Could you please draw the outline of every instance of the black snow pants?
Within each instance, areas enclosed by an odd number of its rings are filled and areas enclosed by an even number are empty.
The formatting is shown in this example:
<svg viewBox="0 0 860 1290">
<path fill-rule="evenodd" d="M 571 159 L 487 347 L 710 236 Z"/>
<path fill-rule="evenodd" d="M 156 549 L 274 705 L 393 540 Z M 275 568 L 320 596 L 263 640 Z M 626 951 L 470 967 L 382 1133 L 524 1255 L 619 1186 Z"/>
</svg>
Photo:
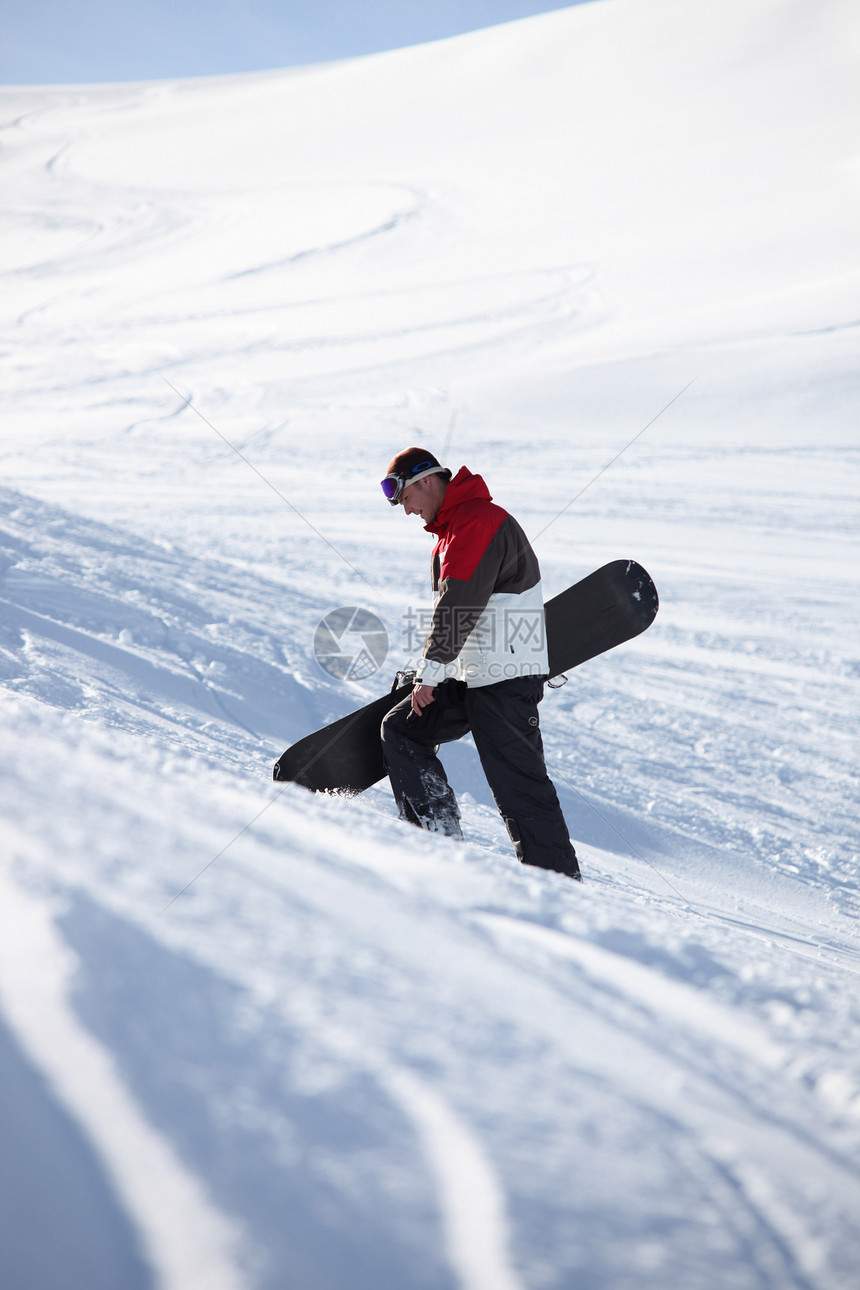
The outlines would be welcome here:
<svg viewBox="0 0 860 1290">
<path fill-rule="evenodd" d="M 459 739 L 471 730 L 485 775 L 520 861 L 579 878 L 579 868 L 556 791 L 546 771 L 537 708 L 543 696 L 543 678 L 523 677 L 471 689 L 462 682 L 450 679 L 436 686 L 434 700 L 418 715 L 413 712 L 409 696 L 391 709 L 382 722 L 381 733 L 385 763 L 401 817 L 420 826 L 458 838 L 462 836 L 457 802 L 437 753 L 439 745 Z"/>
</svg>

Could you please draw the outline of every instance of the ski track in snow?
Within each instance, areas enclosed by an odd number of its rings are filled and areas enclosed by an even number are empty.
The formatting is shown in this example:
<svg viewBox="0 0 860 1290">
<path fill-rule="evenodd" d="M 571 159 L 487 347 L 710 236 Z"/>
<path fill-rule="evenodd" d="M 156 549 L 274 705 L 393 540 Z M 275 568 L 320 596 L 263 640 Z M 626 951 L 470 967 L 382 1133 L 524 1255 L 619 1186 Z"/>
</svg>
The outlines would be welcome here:
<svg viewBox="0 0 860 1290">
<path fill-rule="evenodd" d="M 33 1058 L 41 1065 L 71 1112 L 77 1115 L 106 1162 L 121 1196 L 140 1224 L 151 1266 L 158 1270 L 160 1283 L 167 1290 L 181 1290 L 199 1279 L 218 1290 L 235 1290 L 240 1284 L 233 1248 L 240 1236 L 227 1216 L 212 1209 L 196 1178 L 184 1171 L 164 1139 L 151 1131 L 115 1070 L 113 1055 L 103 1050 L 79 1024 L 68 1001 L 68 979 L 74 964 L 52 924 L 49 912 L 41 902 L 32 901 L 0 874 L 5 925 L 0 962 L 0 997 Z M 93 1102 L 92 1090 L 98 1089 L 98 1103 Z"/>
<path fill-rule="evenodd" d="M 857 100 L 852 7 L 829 0 L 805 16 L 782 0 L 730 0 L 700 29 L 681 0 L 607 1 L 413 51 L 299 72 L 157 85 L 0 91 L 6 209 L 0 217 L 5 416 L 0 432 L 1 1004 L 12 1037 L 91 1145 L 157 1283 L 279 1290 L 569 1290 L 854 1290 L 860 1253 L 860 1033 L 856 803 L 860 674 L 856 542 L 856 187 L 851 180 Z M 427 607 L 427 536 L 380 504 L 376 482 L 395 448 L 422 440 L 486 475 L 492 491 L 534 535 L 549 596 L 612 557 L 639 558 L 657 581 L 662 610 L 646 636 L 575 671 L 541 708 L 546 755 L 587 877 L 583 886 L 517 866 L 469 741 L 444 754 L 462 801 L 466 843 L 456 846 L 401 825 L 384 784 L 351 802 L 271 784 L 271 765 L 287 743 L 375 696 L 414 649 L 407 624 Z M 313 632 L 327 612 L 350 604 L 377 612 L 389 632 L 390 655 L 378 676 L 341 685 L 314 662 Z M 73 1265 L 60 1223 L 16 1234 L 59 1271 Z"/>
<path fill-rule="evenodd" d="M 507 1247 L 507 1222 L 503 1193 L 494 1169 L 473 1134 L 429 1085 L 405 1069 L 383 1071 L 381 1082 L 412 1120 L 425 1144 L 425 1153 L 436 1177 L 449 1257 L 464 1290 L 520 1290 L 523 1284 L 512 1268 Z"/>
</svg>

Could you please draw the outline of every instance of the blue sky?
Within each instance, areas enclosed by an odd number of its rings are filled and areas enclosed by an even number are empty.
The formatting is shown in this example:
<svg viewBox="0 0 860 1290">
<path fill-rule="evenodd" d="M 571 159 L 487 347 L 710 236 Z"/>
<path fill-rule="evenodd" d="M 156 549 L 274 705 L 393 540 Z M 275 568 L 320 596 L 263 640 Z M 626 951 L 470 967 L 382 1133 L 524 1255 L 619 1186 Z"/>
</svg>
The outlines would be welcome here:
<svg viewBox="0 0 860 1290">
<path fill-rule="evenodd" d="M 0 21 L 0 82 L 5 85 L 139 80 L 240 72 L 343 58 L 427 41 L 567 6 L 572 1 L 534 0 L 75 0 L 3 0 Z"/>
</svg>

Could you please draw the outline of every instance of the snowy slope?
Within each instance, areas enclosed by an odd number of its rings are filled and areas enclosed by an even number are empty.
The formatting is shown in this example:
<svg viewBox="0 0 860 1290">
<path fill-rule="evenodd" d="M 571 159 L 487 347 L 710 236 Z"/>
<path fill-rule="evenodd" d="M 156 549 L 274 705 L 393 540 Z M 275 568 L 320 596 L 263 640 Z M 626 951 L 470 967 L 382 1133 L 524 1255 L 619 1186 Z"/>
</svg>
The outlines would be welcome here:
<svg viewBox="0 0 860 1290">
<path fill-rule="evenodd" d="M 602 1 L 421 48 L 288 73 L 132 86 L 1 90 L 3 419 L 0 431 L 0 819 L 0 1062 L 5 1179 L 0 1215 L 2 1285 L 365 1288 L 850 1290 L 860 1255 L 860 1032 L 857 861 L 857 481 L 860 30 L 850 3 Z M 633 554 L 656 578 L 662 611 L 647 636 L 581 668 L 542 705 L 546 752 L 587 877 L 583 887 L 517 866 L 468 742 L 445 755 L 463 803 L 466 842 L 459 847 L 401 825 L 384 784 L 351 803 L 271 784 L 271 763 L 290 741 L 380 692 L 414 645 L 407 627 L 427 607 L 427 534 L 381 502 L 377 481 L 394 450 L 417 441 L 480 473 L 534 538 L 549 595 L 608 559 Z M 381 674 L 338 683 L 313 658 L 317 622 L 343 604 L 377 612 L 391 639 Z"/>
</svg>

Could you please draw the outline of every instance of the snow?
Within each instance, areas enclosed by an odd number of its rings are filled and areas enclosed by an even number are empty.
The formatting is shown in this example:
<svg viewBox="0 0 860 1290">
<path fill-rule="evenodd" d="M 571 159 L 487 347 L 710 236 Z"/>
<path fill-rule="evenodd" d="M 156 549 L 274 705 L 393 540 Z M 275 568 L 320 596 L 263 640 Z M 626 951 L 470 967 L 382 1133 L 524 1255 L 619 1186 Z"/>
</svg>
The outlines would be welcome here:
<svg viewBox="0 0 860 1290">
<path fill-rule="evenodd" d="M 605 0 L 414 49 L 290 72 L 134 85 L 3 90 L 3 420 L 0 430 L 1 1010 L 10 1071 L 3 1112 L 100 1215 L 106 1285 L 383 1288 L 850 1290 L 860 1255 L 860 1018 L 857 859 L 858 560 L 858 16 L 843 1 L 727 0 L 716 9 L 675 0 Z M 385 783 L 352 802 L 271 783 L 271 765 L 289 742 L 379 694 L 409 655 L 409 625 L 428 608 L 427 534 L 382 502 L 377 482 L 393 452 L 415 441 L 479 472 L 535 540 L 548 597 L 611 558 L 641 560 L 661 593 L 659 618 L 643 637 L 577 670 L 541 707 L 546 754 L 587 879 L 583 885 L 517 865 L 468 740 L 445 753 L 464 810 L 461 845 L 401 825 Z M 1 1219 L 3 1286 L 30 1287 L 38 1261 L 58 1286 L 74 1283 L 82 1244 L 46 1200 L 14 1223 L 15 1178 L 5 1179 Z M 391 642 L 380 674 L 338 682 L 313 659 L 317 624 L 343 605 L 378 614 Z"/>
</svg>

